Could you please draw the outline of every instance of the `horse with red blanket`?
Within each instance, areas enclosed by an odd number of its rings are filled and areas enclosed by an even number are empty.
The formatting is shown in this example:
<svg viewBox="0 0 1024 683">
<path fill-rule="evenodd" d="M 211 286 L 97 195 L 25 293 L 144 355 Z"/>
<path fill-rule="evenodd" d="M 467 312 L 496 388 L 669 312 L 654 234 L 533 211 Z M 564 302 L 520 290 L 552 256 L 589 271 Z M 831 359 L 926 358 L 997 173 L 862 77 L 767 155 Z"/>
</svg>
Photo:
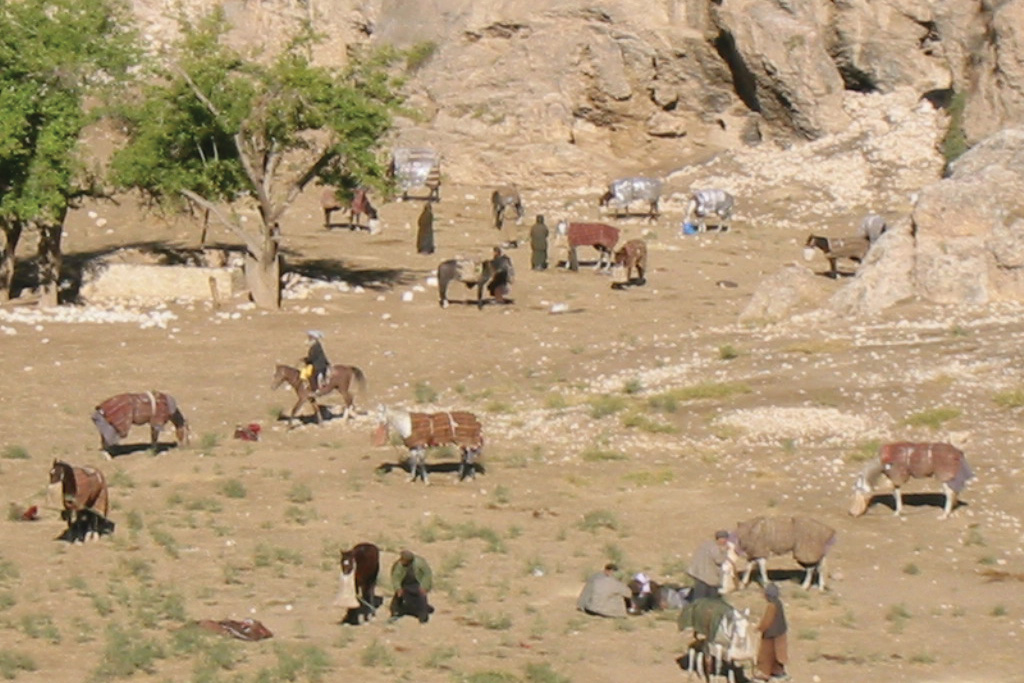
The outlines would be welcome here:
<svg viewBox="0 0 1024 683">
<path fill-rule="evenodd" d="M 116 395 L 107 399 L 97 406 L 92 416 L 93 421 L 101 435 L 101 449 L 112 455 L 111 450 L 126 436 L 133 425 L 150 425 L 150 449 L 156 452 L 159 434 L 169 420 L 175 427 L 176 438 L 179 445 L 187 445 L 189 440 L 189 430 L 187 422 L 180 410 L 175 399 L 171 395 L 161 392 L 149 391 L 144 393 L 128 393 Z"/>
</svg>

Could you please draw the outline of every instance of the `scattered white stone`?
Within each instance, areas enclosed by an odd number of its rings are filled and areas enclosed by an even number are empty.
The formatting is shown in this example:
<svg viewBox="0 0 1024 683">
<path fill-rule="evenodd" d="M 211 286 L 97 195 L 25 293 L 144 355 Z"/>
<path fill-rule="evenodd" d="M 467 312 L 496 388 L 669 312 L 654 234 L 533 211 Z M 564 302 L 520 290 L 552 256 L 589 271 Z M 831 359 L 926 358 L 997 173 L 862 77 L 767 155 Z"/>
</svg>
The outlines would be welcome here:
<svg viewBox="0 0 1024 683">
<path fill-rule="evenodd" d="M 569 305 L 566 303 L 554 303 L 550 308 L 550 314 L 558 314 L 567 312 L 569 309 Z"/>
<path fill-rule="evenodd" d="M 411 291 L 407 291 L 403 293 L 401 298 L 403 302 L 412 302 L 414 298 L 414 293 Z"/>
</svg>

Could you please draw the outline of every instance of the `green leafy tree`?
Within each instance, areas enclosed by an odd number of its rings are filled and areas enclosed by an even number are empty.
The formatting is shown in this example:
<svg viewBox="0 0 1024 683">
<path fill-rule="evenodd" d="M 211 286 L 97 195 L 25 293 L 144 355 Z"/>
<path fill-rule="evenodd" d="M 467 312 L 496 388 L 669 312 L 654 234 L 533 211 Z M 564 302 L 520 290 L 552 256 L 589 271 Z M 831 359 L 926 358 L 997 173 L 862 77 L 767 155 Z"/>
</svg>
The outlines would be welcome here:
<svg viewBox="0 0 1024 683">
<path fill-rule="evenodd" d="M 399 83 L 388 74 L 388 54 L 366 55 L 342 71 L 312 64 L 308 50 L 317 38 L 305 27 L 298 31 L 284 51 L 263 60 L 245 57 L 223 42 L 227 22 L 219 9 L 193 25 L 183 25 L 183 37 L 169 66 L 157 68 L 153 79 L 144 87 L 138 104 L 120 111 L 129 142 L 112 160 L 113 175 L 122 187 L 137 188 L 158 201 L 184 208 L 190 204 L 201 207 L 242 241 L 246 253 L 245 268 L 247 284 L 255 304 L 268 309 L 280 306 L 280 223 L 286 211 L 306 186 L 316 180 L 331 186 L 350 186 L 362 182 L 383 185 L 385 174 L 377 153 L 384 135 L 391 129 L 393 112 L 400 106 Z M 253 206 L 261 219 L 255 229 L 239 220 L 238 209 Z"/>
<path fill-rule="evenodd" d="M 99 194 L 97 183 L 85 169 L 80 142 L 83 129 L 93 120 L 88 103 L 119 83 L 136 58 L 134 36 L 125 6 L 111 0 L 22 0 L 10 2 L 0 0 L 0 301 L 11 297 L 17 244 L 27 228 L 39 230 L 37 268 L 42 303 L 57 304 L 63 223 L 70 207 L 81 197 Z"/>
</svg>

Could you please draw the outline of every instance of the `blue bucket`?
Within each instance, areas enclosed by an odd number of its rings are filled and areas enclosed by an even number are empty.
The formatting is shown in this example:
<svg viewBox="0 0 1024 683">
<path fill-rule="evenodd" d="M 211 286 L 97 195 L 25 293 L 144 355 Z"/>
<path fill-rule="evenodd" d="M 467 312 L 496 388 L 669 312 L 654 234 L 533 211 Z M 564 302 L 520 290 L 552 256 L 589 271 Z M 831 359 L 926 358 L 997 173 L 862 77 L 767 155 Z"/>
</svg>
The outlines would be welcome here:
<svg viewBox="0 0 1024 683">
<path fill-rule="evenodd" d="M 696 224 L 689 222 L 684 222 L 682 225 L 682 233 L 685 235 L 693 235 L 698 233 L 698 227 Z"/>
</svg>

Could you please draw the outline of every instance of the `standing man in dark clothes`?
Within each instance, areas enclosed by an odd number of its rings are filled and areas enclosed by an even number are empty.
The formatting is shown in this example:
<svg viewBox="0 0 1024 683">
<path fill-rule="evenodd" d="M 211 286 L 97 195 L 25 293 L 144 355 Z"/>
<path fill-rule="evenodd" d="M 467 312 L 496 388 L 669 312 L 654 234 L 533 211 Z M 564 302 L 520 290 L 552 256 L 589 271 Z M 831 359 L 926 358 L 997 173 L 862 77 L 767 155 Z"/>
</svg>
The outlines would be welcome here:
<svg viewBox="0 0 1024 683">
<path fill-rule="evenodd" d="M 548 258 L 547 254 L 548 244 L 549 230 L 544 221 L 544 215 L 538 215 L 535 222 L 530 231 L 531 257 L 531 268 L 534 270 L 545 270 L 548 266 Z"/>
<path fill-rule="evenodd" d="M 500 247 L 494 247 L 494 257 L 488 262 L 489 276 L 487 287 L 489 293 L 499 303 L 506 303 L 510 301 L 506 298 L 509 292 L 509 286 L 514 280 L 514 269 L 511 259 L 504 253 Z"/>
<path fill-rule="evenodd" d="M 762 635 L 757 658 L 757 672 L 752 680 L 759 681 L 783 681 L 789 678 L 785 668 L 788 659 L 787 624 L 778 586 L 774 583 L 769 583 L 764 590 L 764 596 L 766 600 L 766 608 L 758 627 Z"/>
<path fill-rule="evenodd" d="M 421 623 L 428 623 L 429 615 L 434 611 L 427 601 L 428 592 L 432 589 L 432 571 L 424 558 L 416 555 L 409 550 L 401 550 L 400 557 L 391 568 L 391 582 L 395 592 L 390 606 L 392 622 L 405 615 L 416 616 Z"/>
<path fill-rule="evenodd" d="M 431 202 L 426 202 L 418 220 L 418 228 L 416 242 L 417 253 L 422 254 L 431 254 L 435 251 L 433 223 L 434 221 Z"/>
</svg>

